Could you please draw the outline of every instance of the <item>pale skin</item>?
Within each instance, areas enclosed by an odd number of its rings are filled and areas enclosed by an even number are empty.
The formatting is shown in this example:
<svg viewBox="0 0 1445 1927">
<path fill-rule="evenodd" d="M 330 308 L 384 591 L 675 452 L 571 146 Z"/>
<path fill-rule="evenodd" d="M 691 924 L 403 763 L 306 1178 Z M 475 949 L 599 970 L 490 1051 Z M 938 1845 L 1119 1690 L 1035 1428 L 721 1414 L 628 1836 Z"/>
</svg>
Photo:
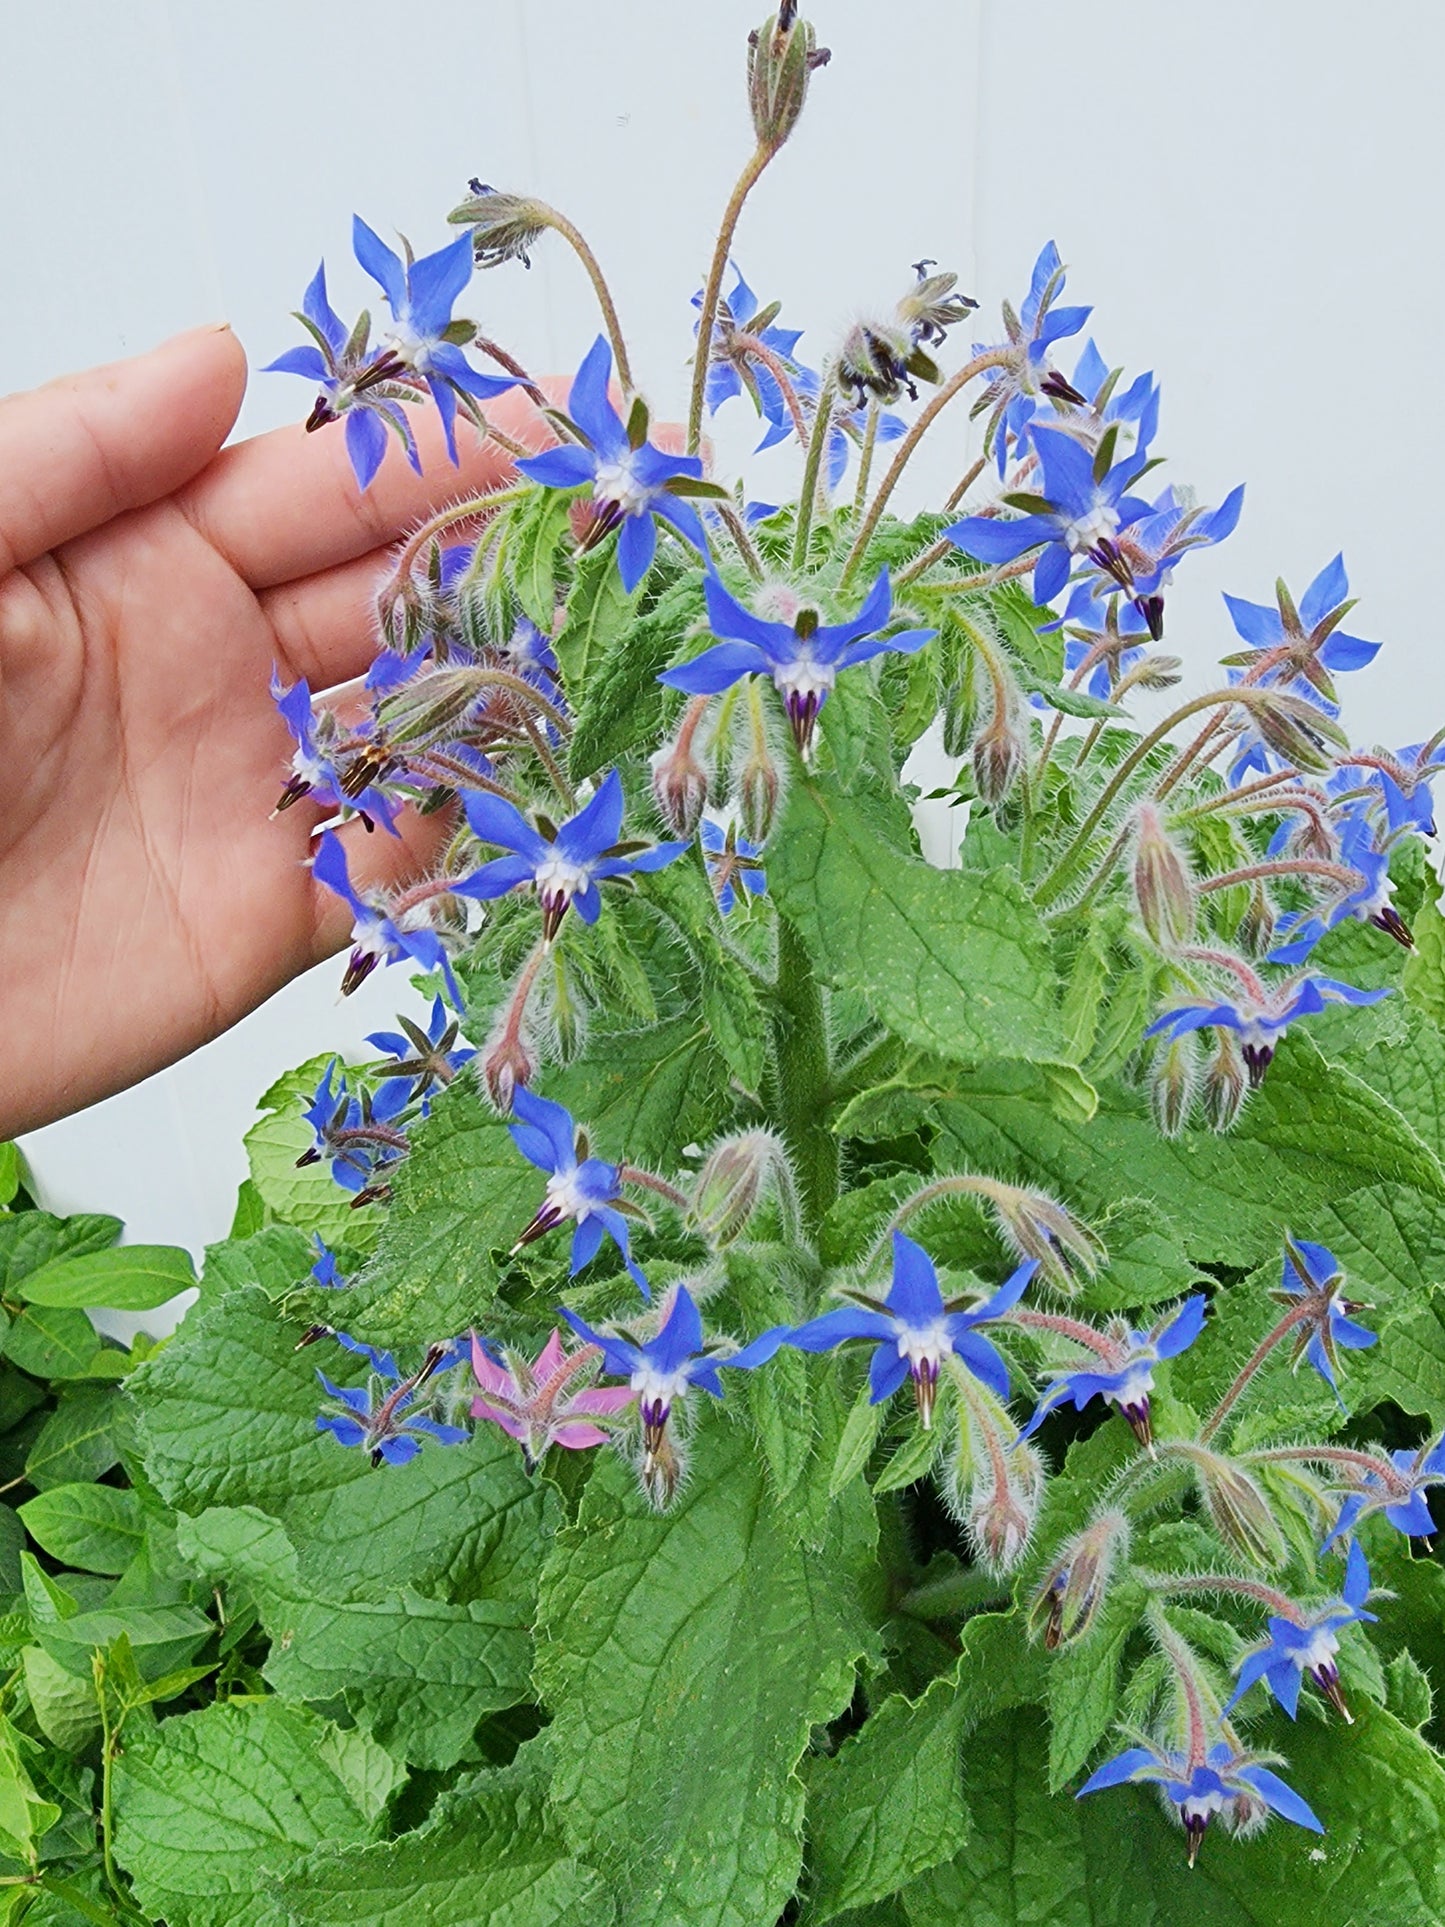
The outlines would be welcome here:
<svg viewBox="0 0 1445 1927">
<path fill-rule="evenodd" d="M 7 1065 L 0 1083 L 0 1141 L 88 1104 L 170 1063 L 226 1029 L 292 977 L 346 945 L 351 913 L 313 880 L 305 860 L 321 810 L 304 801 L 272 820 L 291 745 L 266 691 L 273 664 L 323 691 L 363 674 L 376 649 L 372 603 L 392 542 L 438 506 L 506 479 L 508 458 L 459 422 L 460 472 L 448 463 L 432 409 L 414 411 L 424 478 L 392 450 L 365 496 L 355 488 L 339 424 L 308 437 L 298 425 L 221 450 L 245 392 L 247 358 L 230 329 L 215 326 L 180 336 L 151 353 L 0 400 L 0 771 L 0 975 L 6 1011 Z M 408 877 L 424 864 L 438 828 L 403 822 L 401 842 L 352 822 L 343 832 L 357 885 Z M 500 429 L 532 446 L 550 439 L 530 402 L 510 394 L 488 408 Z"/>
</svg>

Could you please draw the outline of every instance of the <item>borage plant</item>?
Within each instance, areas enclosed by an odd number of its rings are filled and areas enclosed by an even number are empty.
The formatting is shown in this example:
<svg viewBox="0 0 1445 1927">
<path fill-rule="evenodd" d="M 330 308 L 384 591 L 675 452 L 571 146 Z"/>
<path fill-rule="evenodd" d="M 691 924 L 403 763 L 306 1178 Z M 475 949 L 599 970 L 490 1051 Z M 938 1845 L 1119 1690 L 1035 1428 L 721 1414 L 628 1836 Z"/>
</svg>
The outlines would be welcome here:
<svg viewBox="0 0 1445 1927">
<path fill-rule="evenodd" d="M 1181 682 L 1168 608 L 1173 572 L 1235 529 L 1243 490 L 1214 505 L 1157 476 L 1158 387 L 1108 365 L 1050 243 L 997 330 L 932 262 L 815 362 L 729 263 L 743 202 L 793 130 L 825 53 L 787 5 L 748 42 L 755 139 L 694 301 L 692 406 L 681 435 L 654 424 L 597 260 L 565 215 L 529 196 L 473 182 L 450 244 L 420 257 L 354 229 L 389 316 L 343 323 L 317 271 L 301 316 L 315 341 L 275 363 L 319 385 L 308 427 L 343 434 L 361 488 L 385 459 L 416 460 L 415 404 L 511 453 L 511 479 L 418 527 L 378 595 L 375 666 L 341 701 L 277 686 L 296 752 L 279 803 L 316 809 L 315 873 L 356 917 L 343 987 L 404 960 L 435 1000 L 355 1066 L 322 1056 L 268 1093 L 233 1237 L 209 1255 L 202 1306 L 132 1379 L 135 1481 L 239 1652 L 218 1702 L 149 1725 L 115 1773 L 114 1859 L 140 1908 L 174 1923 L 351 1920 L 934 1923 L 1421 1922 L 1441 1916 L 1445 1775 L 1430 1742 L 1445 1576 L 1430 1547 L 1445 1420 L 1445 937 L 1427 845 L 1443 733 L 1399 751 L 1350 747 L 1336 682 L 1367 664 L 1341 558 L 1266 601 L 1225 598 L 1235 638 L 1201 692 L 1136 726 L 1135 704 Z M 562 406 L 456 308 L 473 271 L 524 259 L 553 232 L 579 253 L 603 319 Z M 797 445 L 798 495 L 771 507 L 714 468 L 707 420 L 721 406 L 756 409 L 764 445 Z M 953 762 L 959 868 L 921 861 L 905 762 L 935 725 Z M 982 446 L 942 505 L 903 520 L 897 489 L 921 440 L 973 412 Z M 429 820 L 431 862 L 405 887 L 366 883 L 366 848 L 412 812 Z M 236 1787 L 295 1817 L 250 1825 Z M 513 442 L 486 412 L 507 388 Z"/>
</svg>

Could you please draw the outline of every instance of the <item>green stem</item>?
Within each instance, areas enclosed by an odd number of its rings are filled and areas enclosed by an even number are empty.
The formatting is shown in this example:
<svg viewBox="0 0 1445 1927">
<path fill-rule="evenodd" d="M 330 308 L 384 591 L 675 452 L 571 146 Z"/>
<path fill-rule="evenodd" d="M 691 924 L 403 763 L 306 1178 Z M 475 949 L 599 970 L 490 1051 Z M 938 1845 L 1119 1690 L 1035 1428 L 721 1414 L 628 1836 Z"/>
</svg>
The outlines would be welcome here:
<svg viewBox="0 0 1445 1927">
<path fill-rule="evenodd" d="M 742 170 L 724 211 L 703 294 L 699 316 L 686 445 L 688 454 L 696 453 L 700 444 L 707 372 L 711 360 L 712 338 L 723 276 L 737 223 L 747 197 L 777 150 L 777 146 L 760 142 Z"/>
<path fill-rule="evenodd" d="M 632 388 L 630 364 L 616 309 L 606 279 L 596 258 L 582 234 L 569 219 L 553 208 L 546 207 L 546 222 L 567 241 L 577 255 L 593 286 L 613 351 L 618 379 L 625 391 Z"/>
<path fill-rule="evenodd" d="M 880 412 L 880 405 L 875 400 L 869 407 L 861 451 L 855 495 L 854 515 L 861 518 L 865 507 L 877 435 Z"/>
<path fill-rule="evenodd" d="M 777 918 L 778 946 L 772 1022 L 776 1072 L 775 1119 L 794 1164 L 804 1228 L 814 1238 L 838 1192 L 839 1146 L 826 1124 L 829 1060 L 822 994 L 806 944 L 794 925 L 781 915 Z"/>
<path fill-rule="evenodd" d="M 895 1610 L 906 1617 L 925 1622 L 933 1622 L 978 1611 L 986 1606 L 1009 1597 L 1008 1584 L 978 1568 L 969 1568 L 940 1579 L 925 1582 L 908 1590 L 896 1601 Z"/>
<path fill-rule="evenodd" d="M 1041 881 L 1035 899 L 1040 908 L 1045 908 L 1057 898 L 1093 834 L 1112 802 L 1148 755 L 1184 719 L 1202 709 L 1217 706 L 1223 699 L 1220 691 L 1211 691 L 1180 706 L 1137 743 L 1132 751 L 1121 761 L 1104 787 L 1069 845 L 1053 868 Z"/>
<path fill-rule="evenodd" d="M 809 440 L 799 503 L 792 558 L 794 569 L 805 565 L 818 487 L 823 453 L 828 437 L 828 429 L 833 407 L 833 393 L 830 381 L 826 377 L 819 397 Z"/>
</svg>

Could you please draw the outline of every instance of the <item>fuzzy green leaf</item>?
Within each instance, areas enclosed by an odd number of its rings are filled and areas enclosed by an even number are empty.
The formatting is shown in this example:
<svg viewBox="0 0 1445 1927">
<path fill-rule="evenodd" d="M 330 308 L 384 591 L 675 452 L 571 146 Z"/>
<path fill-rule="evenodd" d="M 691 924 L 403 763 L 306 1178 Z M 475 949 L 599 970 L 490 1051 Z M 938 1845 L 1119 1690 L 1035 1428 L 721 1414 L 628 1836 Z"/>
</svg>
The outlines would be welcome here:
<svg viewBox="0 0 1445 1927">
<path fill-rule="evenodd" d="M 202 1711 L 129 1732 L 115 1772 L 116 1854 L 148 1913 L 163 1914 L 172 1927 L 280 1927 L 286 1916 L 273 1887 L 308 1851 L 324 1842 L 335 1845 L 364 1842 L 372 1829 L 369 1818 L 341 1775 L 321 1755 L 327 1724 L 304 1709 L 267 1699 L 216 1703 Z"/>
<path fill-rule="evenodd" d="M 511 513 L 506 532 L 507 548 L 516 595 L 527 616 L 547 635 L 551 634 L 556 612 L 556 569 L 558 552 L 568 529 L 572 496 L 567 492 L 538 488 L 527 496 Z"/>
<path fill-rule="evenodd" d="M 636 599 L 623 588 L 618 570 L 615 540 L 610 538 L 578 559 L 574 579 L 568 596 L 564 623 L 553 645 L 567 688 L 575 696 L 585 689 L 592 673 L 600 668 L 611 648 L 629 625 Z"/>
<path fill-rule="evenodd" d="M 444 1797 L 423 1829 L 371 1847 L 319 1850 L 288 1870 L 280 1890 L 291 1922 L 318 1927 L 416 1927 L 431 1920 L 452 1927 L 572 1927 L 581 1920 L 603 1927 L 613 1913 L 597 1877 L 568 1855 L 555 1819 L 545 1804 L 545 1780 L 536 1767 L 519 1761 L 514 1767 L 485 1776 Z"/>
<path fill-rule="evenodd" d="M 711 1138 L 726 1107 L 726 1067 L 706 1022 L 686 1014 L 644 1029 L 620 1030 L 598 1025 L 590 1038 L 587 1056 L 545 1080 L 545 1095 L 563 1103 L 581 1124 L 591 1125 L 596 1145 L 617 1148 L 610 1154 L 651 1169 L 675 1170 L 679 1154 L 689 1142 Z"/>
<path fill-rule="evenodd" d="M 690 1476 L 665 1519 L 649 1512 L 627 1468 L 614 1458 L 596 1466 L 576 1525 L 561 1533 L 544 1578 L 539 1615 L 538 1675 L 544 1698 L 556 1713 L 547 1738 L 556 1767 L 553 1797 L 573 1847 L 616 1878 L 629 1927 L 673 1927 L 684 1894 L 688 1927 L 752 1927 L 775 1918 L 794 1888 L 801 1858 L 802 1789 L 794 1773 L 813 1723 L 836 1716 L 851 1697 L 854 1662 L 874 1644 L 855 1597 L 855 1563 L 871 1544 L 871 1523 L 857 1493 L 834 1510 L 828 1550 L 811 1556 L 778 1527 L 765 1475 L 726 1418 L 712 1418 L 697 1430 Z"/>
<path fill-rule="evenodd" d="M 19 1517 L 38 1546 L 63 1564 L 96 1573 L 120 1574 L 139 1550 L 144 1538 L 139 1499 L 132 1490 L 87 1483 L 60 1484 L 36 1496 L 19 1509 Z"/>
<path fill-rule="evenodd" d="M 842 796 L 835 782 L 795 775 L 781 823 L 769 847 L 769 886 L 781 909 L 801 930 L 826 982 L 861 993 L 876 1018 L 906 1041 L 958 1061 L 993 1056 L 1039 1061 L 1061 1059 L 1064 1048 L 1055 1010 L 1052 963 L 1042 925 L 1017 881 L 1008 875 L 935 870 L 896 848 L 887 819 L 870 798 Z"/>
<path fill-rule="evenodd" d="M 665 705 L 674 699 L 656 677 L 680 655 L 680 644 L 703 613 L 701 584 L 691 575 L 667 588 L 652 608 L 626 626 L 580 692 L 576 722 L 569 750 L 569 768 L 574 780 L 591 776 L 616 762 L 637 744 L 655 742 Z"/>
</svg>

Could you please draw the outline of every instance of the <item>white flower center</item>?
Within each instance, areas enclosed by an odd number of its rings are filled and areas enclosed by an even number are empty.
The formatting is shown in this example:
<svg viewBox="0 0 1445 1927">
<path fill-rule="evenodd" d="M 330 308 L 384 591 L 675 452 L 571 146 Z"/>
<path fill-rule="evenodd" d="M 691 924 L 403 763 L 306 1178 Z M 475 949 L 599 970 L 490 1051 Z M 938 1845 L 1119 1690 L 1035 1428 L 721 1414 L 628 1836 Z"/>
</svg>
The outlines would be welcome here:
<svg viewBox="0 0 1445 1927">
<path fill-rule="evenodd" d="M 795 695 L 804 699 L 811 695 L 825 696 L 834 687 L 837 672 L 835 665 L 803 657 L 774 671 L 774 684 L 784 699 Z"/>
<path fill-rule="evenodd" d="M 392 349 L 398 359 L 422 376 L 430 371 L 430 350 L 436 344 L 421 337 L 408 321 L 399 321 L 383 337 L 384 342 Z"/>
<path fill-rule="evenodd" d="M 568 903 L 580 891 L 586 887 L 590 879 L 590 872 L 586 867 L 554 854 L 546 859 L 535 872 L 535 884 L 538 896 L 544 900 L 561 900 Z"/>
<path fill-rule="evenodd" d="M 644 1408 L 659 1405 L 667 1409 L 686 1393 L 688 1382 L 685 1370 L 664 1373 L 649 1366 L 633 1373 L 629 1382 L 638 1395 L 639 1405 Z"/>
<path fill-rule="evenodd" d="M 1076 554 L 1090 551 L 1100 543 L 1112 537 L 1119 527 L 1118 511 L 1100 502 L 1084 517 L 1069 523 L 1064 532 L 1067 545 L 1071 552 Z"/>
<path fill-rule="evenodd" d="M 913 1371 L 925 1361 L 937 1368 L 943 1357 L 951 1353 L 952 1345 L 945 1321 L 940 1319 L 926 1328 L 906 1328 L 899 1332 L 896 1342 L 899 1355 L 906 1360 Z"/>
<path fill-rule="evenodd" d="M 633 470 L 634 454 L 630 452 L 618 459 L 599 462 L 594 481 L 594 498 L 600 502 L 614 504 L 624 516 L 636 516 L 646 511 L 652 492 L 637 480 Z"/>
<path fill-rule="evenodd" d="M 365 916 L 359 917 L 353 925 L 352 938 L 355 954 L 359 956 L 373 956 L 380 961 L 387 961 L 392 956 L 392 947 L 383 929 L 381 918 L 374 913 L 369 913 Z"/>
<path fill-rule="evenodd" d="M 575 1219 L 579 1224 L 590 1215 L 594 1205 L 580 1191 L 577 1182 L 577 1169 L 556 1172 L 546 1183 L 545 1200 L 554 1206 L 563 1218 Z"/>
<path fill-rule="evenodd" d="M 1303 1671 L 1312 1671 L 1328 1664 L 1338 1650 L 1339 1642 L 1335 1635 L 1326 1628 L 1317 1628 L 1307 1645 L 1294 1651 L 1291 1655 L 1294 1664 Z"/>
<path fill-rule="evenodd" d="M 1153 1389 L 1152 1363 L 1140 1362 L 1131 1368 L 1118 1387 L 1107 1396 L 1119 1407 L 1138 1406 Z"/>
<path fill-rule="evenodd" d="M 1203 1795 L 1192 1795 L 1182 1803 L 1180 1810 L 1185 1819 L 1194 1818 L 1202 1818 L 1207 1819 L 1222 1809 L 1226 1802 L 1225 1795 L 1215 1790 Z"/>
</svg>

